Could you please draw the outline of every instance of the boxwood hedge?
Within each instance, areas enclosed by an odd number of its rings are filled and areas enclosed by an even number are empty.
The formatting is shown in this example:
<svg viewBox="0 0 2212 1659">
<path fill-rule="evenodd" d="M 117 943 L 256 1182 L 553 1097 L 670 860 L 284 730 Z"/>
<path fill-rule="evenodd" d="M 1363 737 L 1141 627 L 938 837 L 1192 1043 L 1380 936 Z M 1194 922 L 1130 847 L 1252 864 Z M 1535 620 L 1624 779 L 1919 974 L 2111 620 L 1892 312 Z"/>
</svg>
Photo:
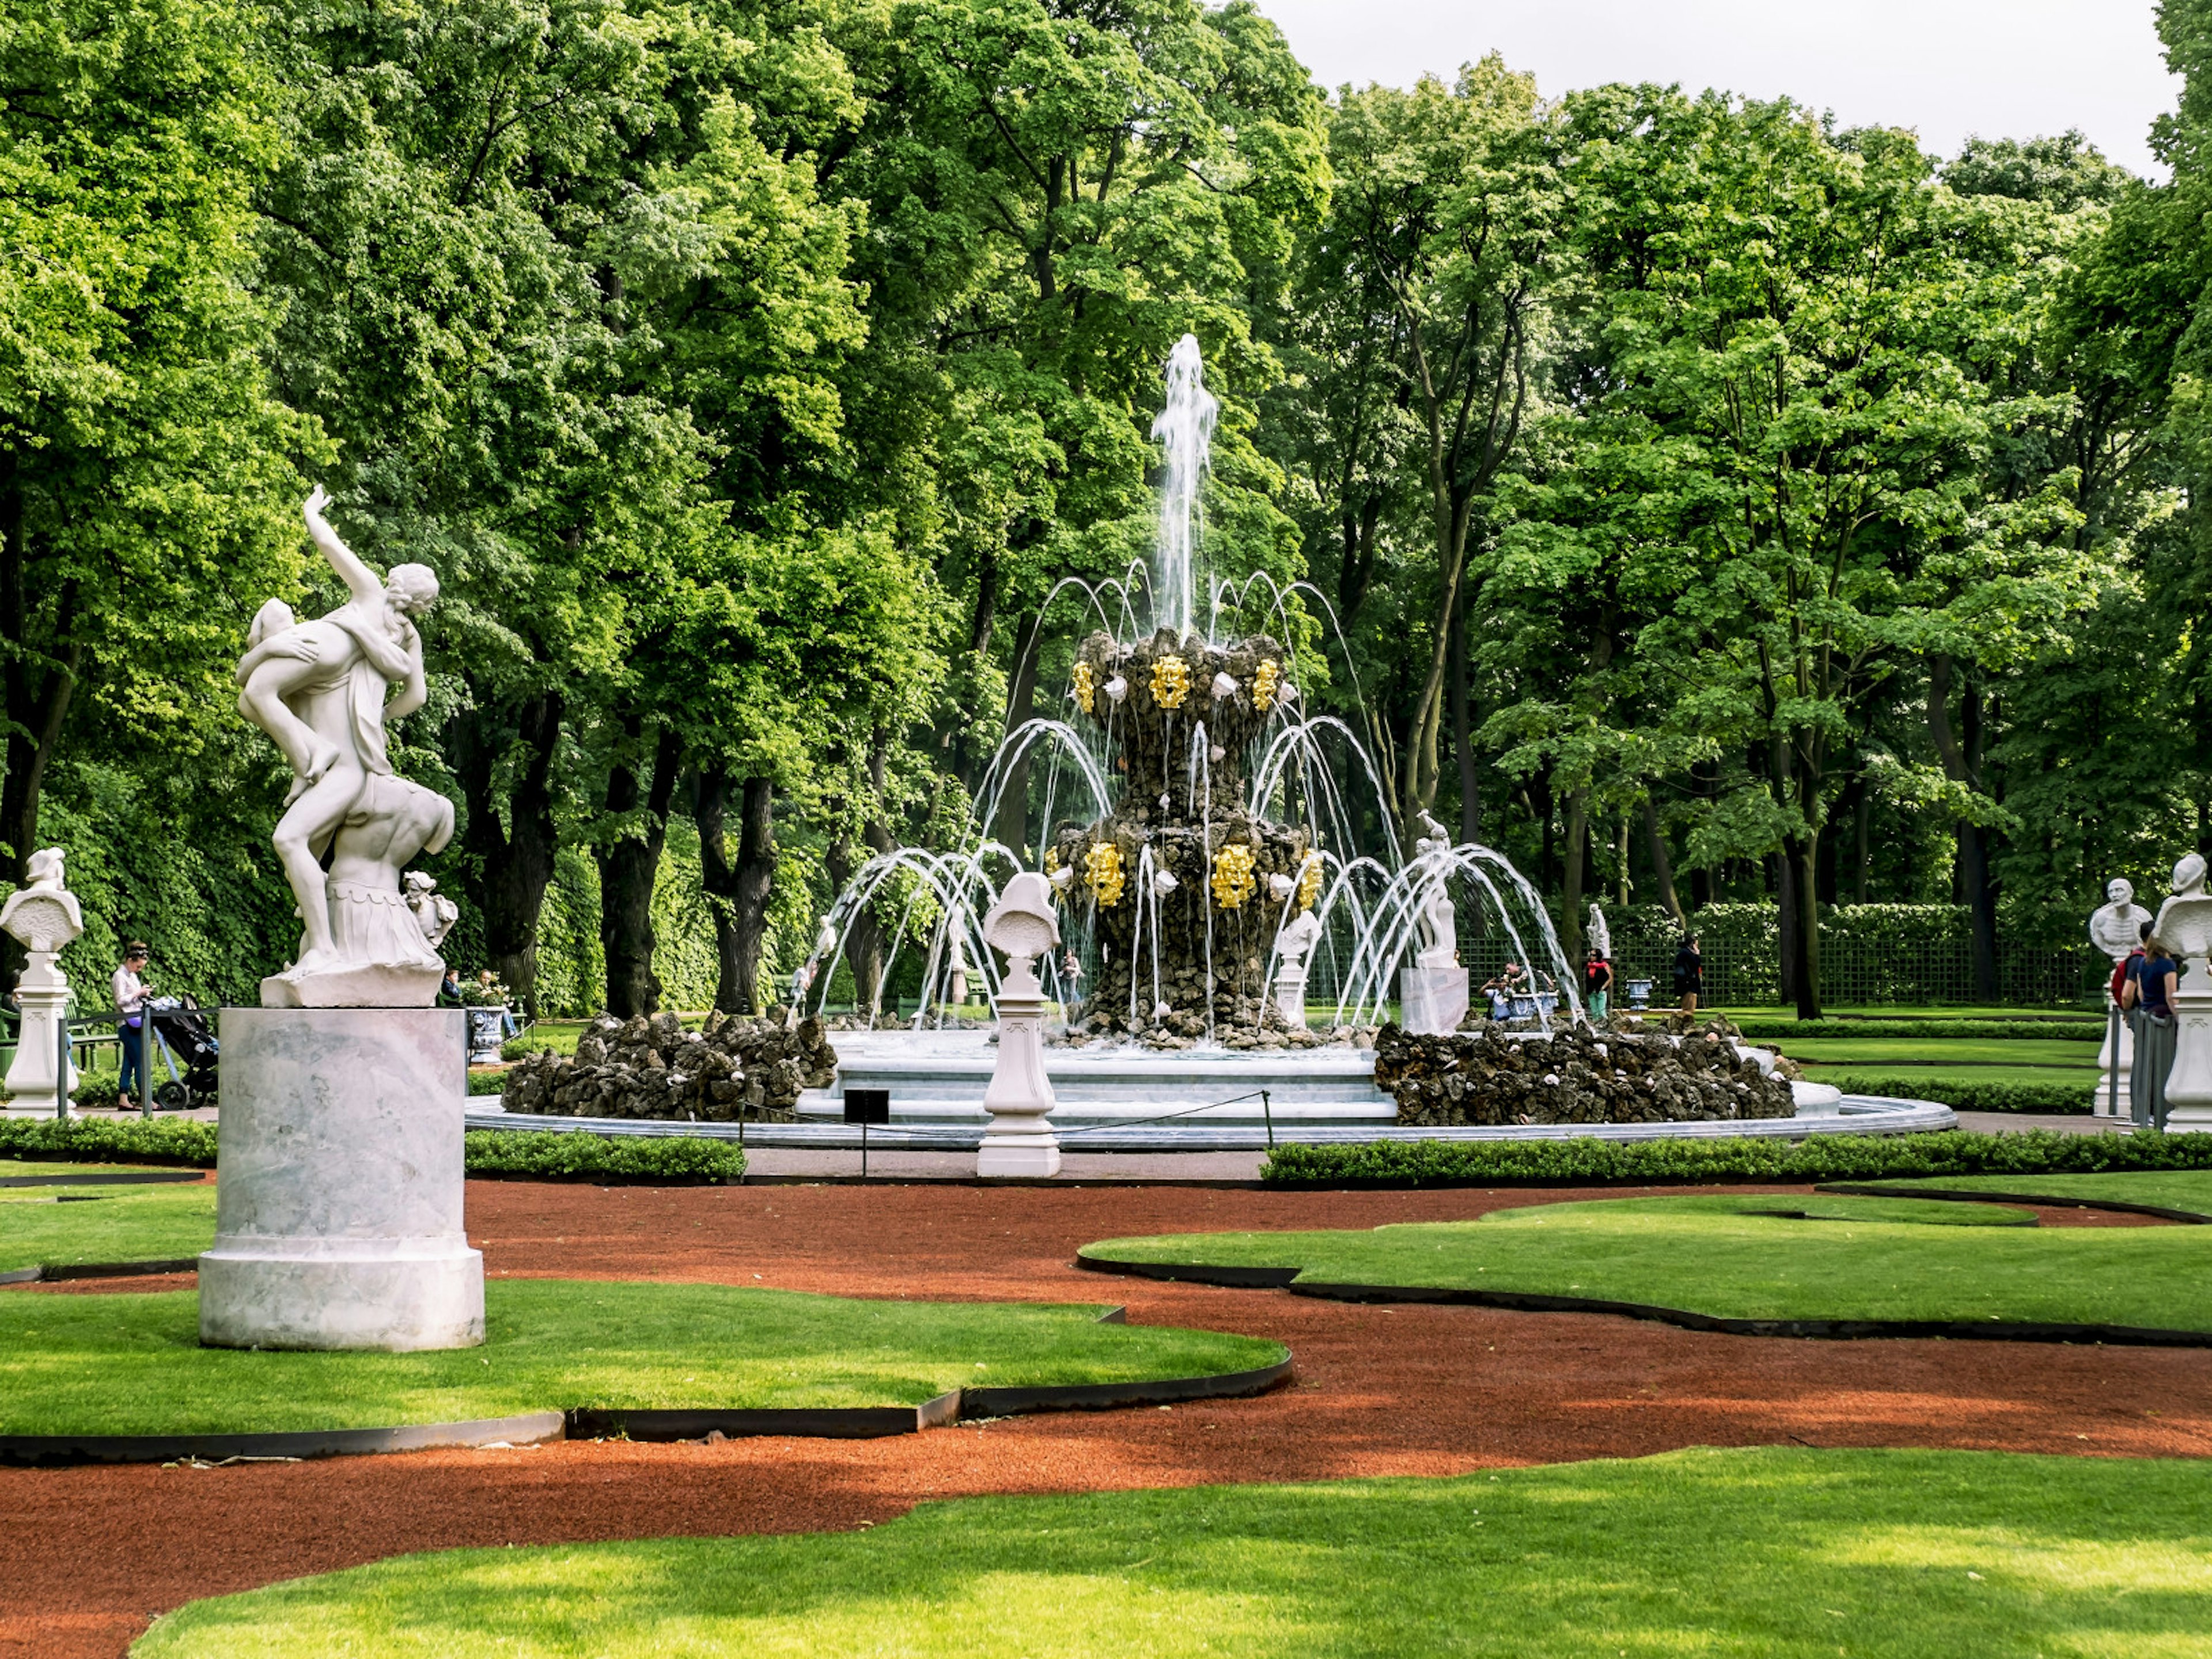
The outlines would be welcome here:
<svg viewBox="0 0 2212 1659">
<path fill-rule="evenodd" d="M 746 1170 L 744 1151 L 731 1141 L 698 1137 L 605 1137 L 580 1132 L 469 1131 L 465 1137 L 465 1172 L 473 1176 L 586 1180 L 629 1184 L 686 1184 L 735 1181 Z M 216 1126 L 194 1119 L 143 1119 L 127 1116 L 70 1121 L 36 1118 L 0 1120 L 0 1158 L 83 1162 L 108 1162 L 212 1168 L 216 1164 Z"/>
<path fill-rule="evenodd" d="M 1796 1182 L 1916 1176 L 2212 1168 L 2212 1133 L 2166 1133 L 2146 1130 L 2124 1136 L 2034 1131 L 1978 1133 L 1954 1131 L 1890 1136 L 1815 1134 L 1798 1142 L 1762 1138 L 1620 1142 L 1584 1138 L 1559 1140 L 1376 1142 L 1346 1145 L 1278 1146 L 1260 1170 L 1266 1185 L 1284 1188 L 1699 1183 L 1741 1180 Z"/>
<path fill-rule="evenodd" d="M 1834 1085 L 1847 1093 L 1933 1101 L 1959 1110 L 2025 1114 L 2087 1114 L 2094 1109 L 2095 1081 L 1984 1081 L 1952 1073 L 1875 1073 L 1821 1067 L 1807 1074 L 1816 1080 Z M 2124 1102 L 2127 1093 L 2124 1079 L 2120 1092 Z"/>
<path fill-rule="evenodd" d="M 1958 1039 L 2066 1041 L 2100 1043 L 2106 1028 L 2102 1019 L 2045 1018 L 2025 1019 L 1960 1018 L 1830 1018 L 1804 1022 L 1791 1018 L 1745 1015 L 1732 1019 L 1747 1041 L 1784 1042 L 1793 1037 L 1905 1040 L 1924 1039 Z"/>
</svg>

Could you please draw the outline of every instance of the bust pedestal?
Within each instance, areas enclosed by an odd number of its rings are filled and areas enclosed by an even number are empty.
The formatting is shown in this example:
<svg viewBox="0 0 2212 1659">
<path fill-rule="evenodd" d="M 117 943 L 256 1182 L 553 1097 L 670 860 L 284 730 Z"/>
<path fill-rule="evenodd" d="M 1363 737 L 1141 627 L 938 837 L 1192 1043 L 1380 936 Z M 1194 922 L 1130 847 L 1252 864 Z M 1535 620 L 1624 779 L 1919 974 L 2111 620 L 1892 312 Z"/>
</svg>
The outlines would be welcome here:
<svg viewBox="0 0 2212 1659">
<path fill-rule="evenodd" d="M 2177 1024 L 2175 1059 L 2166 1085 L 2169 1127 L 2177 1130 L 2212 1128 L 2212 965 L 2203 955 L 2189 957 L 2175 993 Z"/>
<path fill-rule="evenodd" d="M 1469 970 L 1460 966 L 1413 966 L 1401 969 L 1400 982 L 1402 1026 L 1412 1034 L 1443 1034 L 1456 1030 L 1468 1014 L 1469 1004 Z"/>
<path fill-rule="evenodd" d="M 1044 1178 L 1057 1175 L 1062 1164 L 1059 1144 L 1048 1116 L 1056 1100 L 1043 1064 L 1041 987 L 1025 961 L 1016 963 L 1006 976 L 997 1000 L 999 1042 L 994 1072 L 982 1103 L 992 1116 L 978 1152 L 977 1176 Z"/>
<path fill-rule="evenodd" d="M 213 1248 L 198 1258 L 202 1343 L 212 1346 L 407 1351 L 473 1346 L 484 1340 L 482 1255 L 467 1245 L 463 1224 L 463 1119 L 465 1079 L 462 1011 L 426 1008 L 233 1009 L 224 1012 L 217 1229 Z"/>
<path fill-rule="evenodd" d="M 1304 1029 L 1306 1020 L 1307 970 L 1303 962 L 1294 967 L 1286 964 L 1279 969 L 1274 984 L 1274 998 L 1278 1012 L 1294 1030 Z"/>
<path fill-rule="evenodd" d="M 21 1022 L 16 1048 L 4 1080 L 10 1106 L 54 1115 L 76 1116 L 70 1102 L 78 1077 L 73 1060 L 65 1066 L 61 1055 L 61 1031 L 70 989 L 51 955 L 34 952 L 18 988 Z M 57 1099 L 57 1072 L 66 1073 L 59 1079 L 60 1100 Z M 133 1040 L 139 1034 L 125 1032 Z"/>
<path fill-rule="evenodd" d="M 2099 1051 L 2097 1092 L 2092 1108 L 2094 1114 L 2124 1120 L 2130 1116 L 2130 1080 L 2133 1061 L 2133 1028 L 2124 1012 L 2115 1022 L 2108 1011 L 2106 1031 Z"/>
</svg>

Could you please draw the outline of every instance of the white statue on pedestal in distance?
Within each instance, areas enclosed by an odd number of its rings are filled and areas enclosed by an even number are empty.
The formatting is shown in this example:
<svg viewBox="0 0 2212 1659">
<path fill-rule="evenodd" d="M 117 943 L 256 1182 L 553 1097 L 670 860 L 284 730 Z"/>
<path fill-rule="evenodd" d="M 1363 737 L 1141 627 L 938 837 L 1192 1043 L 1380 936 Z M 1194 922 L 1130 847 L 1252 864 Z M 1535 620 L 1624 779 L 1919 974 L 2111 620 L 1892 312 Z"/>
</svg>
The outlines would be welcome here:
<svg viewBox="0 0 2212 1659">
<path fill-rule="evenodd" d="M 2126 959 L 2140 941 L 2142 927 L 2152 921 L 2151 913 L 2135 902 L 2133 884 L 2124 878 L 2116 878 L 2106 885 L 2107 903 L 2092 913 L 2087 929 L 2094 945 L 2117 964 Z M 2098 1058 L 2100 1076 L 2094 1110 L 2106 1115 L 2126 1115 L 2128 1109 L 2128 1078 L 2133 1061 L 2133 1028 L 2124 1018 L 2110 1018 Z"/>
<path fill-rule="evenodd" d="M 82 920 L 78 901 L 64 887 L 64 854 L 59 848 L 35 851 L 27 861 L 27 883 L 0 907 L 0 927 L 25 947 L 28 959 L 16 992 L 21 1021 L 14 1059 L 8 1069 L 4 1088 L 14 1104 L 68 1117 L 76 1115 L 70 1103 L 77 1079 L 73 1061 L 66 1058 L 62 1041 L 70 987 L 58 962 L 58 952 L 82 933 Z"/>
<path fill-rule="evenodd" d="M 417 622 L 438 599 L 438 580 L 425 565 L 400 564 L 384 582 L 341 541 L 322 514 L 330 497 L 318 486 L 304 507 L 308 534 L 351 592 L 351 601 L 320 619 L 300 623 L 283 600 L 270 600 L 256 616 L 235 677 L 240 712 L 272 738 L 292 766 L 295 779 L 273 839 L 297 903 L 304 931 L 298 962 L 262 984 L 266 1007 L 428 1006 L 444 967 L 400 885 L 400 870 L 420 852 L 442 849 L 454 829 L 451 802 L 394 773 L 386 754 L 386 723 L 420 709 L 428 693 Z"/>
</svg>

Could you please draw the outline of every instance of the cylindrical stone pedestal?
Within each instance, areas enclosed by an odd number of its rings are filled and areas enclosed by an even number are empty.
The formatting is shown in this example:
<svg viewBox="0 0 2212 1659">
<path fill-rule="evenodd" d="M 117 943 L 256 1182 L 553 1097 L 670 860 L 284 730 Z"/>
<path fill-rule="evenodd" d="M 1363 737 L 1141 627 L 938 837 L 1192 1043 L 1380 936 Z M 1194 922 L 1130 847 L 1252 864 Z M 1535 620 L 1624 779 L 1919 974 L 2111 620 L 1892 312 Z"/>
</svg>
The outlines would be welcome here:
<svg viewBox="0 0 2212 1659">
<path fill-rule="evenodd" d="M 2175 993 L 2175 1013 L 2179 1026 L 2174 1061 L 2165 1086 L 2168 1127 L 2176 1130 L 2212 1128 L 2212 966 L 2203 957 L 2191 957 Z"/>
<path fill-rule="evenodd" d="M 484 1340 L 482 1255 L 466 1244 L 463 1218 L 464 1012 L 459 1010 L 231 1008 L 222 1013 L 217 1229 L 214 1247 L 198 1259 L 202 1342 L 211 1346 L 406 1351 L 472 1346 Z"/>
<path fill-rule="evenodd" d="M 2093 1114 L 2123 1121 L 2131 1114 L 2130 1079 L 2133 1062 L 2133 1029 L 2127 1014 L 2108 1009 L 2107 1027 L 2098 1056 L 2099 1076 Z"/>
<path fill-rule="evenodd" d="M 1037 981 L 1024 962 L 1019 974 L 1010 972 L 997 1000 L 1000 1047 L 982 1104 L 992 1115 L 978 1151 L 978 1176 L 1043 1178 L 1058 1175 L 1061 1162 L 1060 1146 L 1048 1115 L 1056 1102 L 1044 1065 L 1041 1024 L 1042 1003 L 1036 993 Z"/>
</svg>

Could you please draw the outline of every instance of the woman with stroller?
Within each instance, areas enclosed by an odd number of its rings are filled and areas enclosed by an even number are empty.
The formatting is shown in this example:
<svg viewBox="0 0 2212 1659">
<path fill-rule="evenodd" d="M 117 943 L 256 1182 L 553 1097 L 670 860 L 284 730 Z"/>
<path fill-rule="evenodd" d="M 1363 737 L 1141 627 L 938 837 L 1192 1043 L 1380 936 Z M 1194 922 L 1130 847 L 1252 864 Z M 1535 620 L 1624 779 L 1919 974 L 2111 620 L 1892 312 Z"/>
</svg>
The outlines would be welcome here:
<svg viewBox="0 0 2212 1659">
<path fill-rule="evenodd" d="M 149 951 L 144 942 L 134 940 L 127 943 L 122 962 L 112 976 L 112 986 L 117 1014 L 120 1066 L 118 1111 L 135 1109 L 133 1096 L 140 1083 L 148 1037 L 144 1026 L 146 1001 L 150 994 L 145 978 Z"/>
</svg>

